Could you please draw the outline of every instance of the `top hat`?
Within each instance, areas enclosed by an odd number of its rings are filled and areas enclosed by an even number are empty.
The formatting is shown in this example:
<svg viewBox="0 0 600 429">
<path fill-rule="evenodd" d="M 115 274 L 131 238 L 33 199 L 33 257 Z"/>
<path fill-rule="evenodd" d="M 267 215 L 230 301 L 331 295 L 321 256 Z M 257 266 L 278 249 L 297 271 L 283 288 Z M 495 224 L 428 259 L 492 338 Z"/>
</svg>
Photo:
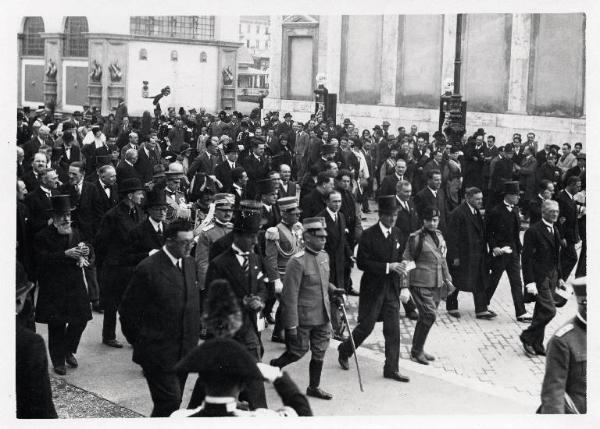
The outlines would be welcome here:
<svg viewBox="0 0 600 429">
<path fill-rule="evenodd" d="M 278 188 L 278 183 L 271 178 L 266 178 L 268 179 L 264 179 L 256 181 L 256 182 L 258 189 L 258 193 L 262 195 L 266 195 L 272 193 L 276 193 Z"/>
<path fill-rule="evenodd" d="M 74 128 L 73 123 L 69 121 L 65 121 L 67 122 L 64 122 L 62 128 L 63 132 L 71 129 Z"/>
<path fill-rule="evenodd" d="M 574 294 L 576 295 L 578 302 L 580 302 L 584 300 L 586 300 L 587 296 L 586 283 L 587 283 L 586 278 L 586 276 L 585 276 L 574 279 L 570 283 L 573 288 Z"/>
<path fill-rule="evenodd" d="M 112 156 L 110 155 L 102 155 L 100 156 L 96 156 L 95 161 L 96 159 L 96 168 L 98 168 L 105 165 L 111 165 L 112 163 Z"/>
<path fill-rule="evenodd" d="M 69 133 L 68 131 L 66 132 L 64 132 L 62 136 L 62 140 L 66 143 L 72 142 L 74 139 L 74 138 L 70 131 Z"/>
<path fill-rule="evenodd" d="M 145 197 L 144 202 L 145 207 L 167 206 L 166 193 L 164 189 L 160 189 L 155 187 L 155 188 L 147 192 Z"/>
<path fill-rule="evenodd" d="M 68 213 L 74 210 L 71 206 L 71 199 L 70 195 L 54 195 L 50 197 L 51 208 L 47 210 L 53 213 L 61 214 L 64 213 Z"/>
<path fill-rule="evenodd" d="M 233 230 L 240 232 L 253 234 L 259 232 L 262 221 L 262 217 L 259 213 L 251 212 L 236 217 L 233 224 Z"/>
<path fill-rule="evenodd" d="M 326 222 L 324 217 L 311 217 L 303 219 L 303 227 L 305 231 L 312 231 L 321 230 L 326 233 Z"/>
<path fill-rule="evenodd" d="M 118 187 L 118 192 L 121 194 L 125 194 L 145 189 L 144 188 L 140 179 L 136 178 L 129 178 L 123 180 L 121 186 Z"/>
<path fill-rule="evenodd" d="M 503 192 L 503 194 L 514 194 L 518 195 L 519 193 L 519 182 L 517 181 L 508 181 L 504 183 Z"/>
<path fill-rule="evenodd" d="M 257 366 L 256 361 L 248 351 L 237 341 L 227 338 L 215 338 L 206 341 L 193 349 L 180 361 L 176 364 L 175 369 L 177 372 L 188 373 L 199 373 L 201 379 L 214 383 L 231 380 L 239 380 L 243 381 L 258 380 L 263 380 L 262 375 Z"/>
<path fill-rule="evenodd" d="M 235 197 L 233 194 L 225 193 L 218 193 L 214 195 L 215 209 L 227 209 L 231 210 L 235 203 Z"/>
<path fill-rule="evenodd" d="M 287 197 L 281 198 L 277 200 L 277 204 L 279 208 L 282 212 L 289 212 L 293 211 L 293 213 L 301 213 L 301 211 L 299 207 L 298 201 L 296 197 L 290 196 L 291 197 Z"/>
<path fill-rule="evenodd" d="M 392 214 L 398 211 L 397 203 L 396 195 L 386 195 L 378 197 L 378 210 L 380 214 Z"/>
</svg>

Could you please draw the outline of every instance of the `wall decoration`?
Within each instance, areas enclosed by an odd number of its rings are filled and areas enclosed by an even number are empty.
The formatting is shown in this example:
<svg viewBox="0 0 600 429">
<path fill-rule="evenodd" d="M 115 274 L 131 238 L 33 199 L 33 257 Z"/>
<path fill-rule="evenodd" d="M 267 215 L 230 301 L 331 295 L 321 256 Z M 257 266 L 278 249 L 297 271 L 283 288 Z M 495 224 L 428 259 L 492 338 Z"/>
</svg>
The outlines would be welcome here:
<svg viewBox="0 0 600 429">
<path fill-rule="evenodd" d="M 223 68 L 222 72 L 223 80 L 223 85 L 232 85 L 233 83 L 233 78 L 234 76 L 230 66 L 226 66 L 228 67 Z"/>
<path fill-rule="evenodd" d="M 149 82 L 147 81 L 143 81 L 142 92 L 142 97 L 144 98 L 148 98 L 149 96 L 149 85 L 148 87 Z"/>
<path fill-rule="evenodd" d="M 207 53 L 203 51 L 203 52 L 200 53 L 200 62 L 202 63 L 206 63 L 207 61 Z"/>
<path fill-rule="evenodd" d="M 57 70 L 56 64 L 52 59 L 48 59 L 47 65 L 45 73 L 46 76 L 49 81 L 54 81 L 56 80 Z"/>
<path fill-rule="evenodd" d="M 91 71 L 89 75 L 91 81 L 94 82 L 98 83 L 101 81 L 102 75 L 102 69 L 101 65 L 97 60 L 93 60 L 91 67 Z"/>
<path fill-rule="evenodd" d="M 148 58 L 147 50 L 145 48 L 141 48 L 139 52 L 139 60 L 147 60 Z"/>
<path fill-rule="evenodd" d="M 172 50 L 174 51 L 171 51 L 171 61 L 177 61 L 178 59 L 178 52 L 176 50 Z"/>
<path fill-rule="evenodd" d="M 112 82 L 120 82 L 122 78 L 122 71 L 117 59 L 109 65 L 109 70 L 111 81 Z"/>
</svg>

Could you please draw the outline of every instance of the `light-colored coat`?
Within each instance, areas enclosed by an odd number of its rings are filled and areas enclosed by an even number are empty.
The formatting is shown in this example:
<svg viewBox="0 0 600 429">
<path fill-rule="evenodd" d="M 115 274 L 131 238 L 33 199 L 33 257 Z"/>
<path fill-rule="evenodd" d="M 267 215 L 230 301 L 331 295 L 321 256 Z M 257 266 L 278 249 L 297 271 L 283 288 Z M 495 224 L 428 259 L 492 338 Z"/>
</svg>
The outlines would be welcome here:
<svg viewBox="0 0 600 429">
<path fill-rule="evenodd" d="M 436 232 L 439 242 L 439 247 L 426 232 L 421 253 L 415 261 L 414 257 L 422 230 L 420 229 L 411 234 L 404 252 L 403 260 L 410 261 L 414 261 L 416 267 L 409 272 L 410 286 L 417 287 L 441 288 L 445 282 L 452 282 L 445 257 L 446 251 L 446 244 L 441 232 L 437 229 Z"/>
</svg>

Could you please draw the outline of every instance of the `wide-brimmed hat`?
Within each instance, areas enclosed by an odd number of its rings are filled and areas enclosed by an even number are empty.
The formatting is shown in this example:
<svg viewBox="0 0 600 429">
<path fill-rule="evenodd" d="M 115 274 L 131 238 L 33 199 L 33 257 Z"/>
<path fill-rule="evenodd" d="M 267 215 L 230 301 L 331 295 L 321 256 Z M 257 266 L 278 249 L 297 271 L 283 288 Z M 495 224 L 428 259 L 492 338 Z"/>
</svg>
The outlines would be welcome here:
<svg viewBox="0 0 600 429">
<path fill-rule="evenodd" d="M 145 189 L 144 188 L 140 179 L 136 178 L 127 178 L 129 179 L 124 179 L 121 184 L 118 188 L 118 191 L 120 194 L 124 194 L 141 190 Z"/>
<path fill-rule="evenodd" d="M 153 166 L 153 179 L 166 177 L 165 170 L 166 172 L 166 170 L 163 164 L 158 164 Z"/>
<path fill-rule="evenodd" d="M 168 178 L 181 178 L 185 177 L 185 175 L 183 165 L 178 162 L 174 162 L 169 164 L 168 169 L 165 173 Z"/>
</svg>

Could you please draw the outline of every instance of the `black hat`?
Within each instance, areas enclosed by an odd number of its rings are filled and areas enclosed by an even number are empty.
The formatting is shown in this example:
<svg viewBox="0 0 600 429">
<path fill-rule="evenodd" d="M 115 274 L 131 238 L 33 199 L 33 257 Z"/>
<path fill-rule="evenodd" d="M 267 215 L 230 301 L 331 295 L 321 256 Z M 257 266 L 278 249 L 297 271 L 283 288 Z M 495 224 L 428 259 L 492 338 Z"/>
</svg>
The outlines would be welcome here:
<svg viewBox="0 0 600 429">
<path fill-rule="evenodd" d="M 508 181 L 504 183 L 503 192 L 503 194 L 514 194 L 518 195 L 519 193 L 519 182 L 517 181 Z"/>
<path fill-rule="evenodd" d="M 258 189 L 258 193 L 262 195 L 265 195 L 277 192 L 278 186 L 278 185 L 273 179 L 269 178 L 267 179 L 263 179 L 256 182 Z"/>
<path fill-rule="evenodd" d="M 31 112 L 31 108 L 29 106 L 25 106 L 23 107 L 23 111 L 25 114 L 29 114 Z"/>
<path fill-rule="evenodd" d="M 50 197 L 51 208 L 47 210 L 57 214 L 70 212 L 74 210 L 71 206 L 71 202 L 70 195 L 54 195 Z"/>
<path fill-rule="evenodd" d="M 64 132 L 62 136 L 62 140 L 67 143 L 72 142 L 74 139 L 73 134 L 72 136 L 71 132 Z"/>
<path fill-rule="evenodd" d="M 166 177 L 166 170 L 165 166 L 161 163 L 162 164 L 157 164 L 153 166 L 153 179 L 164 177 Z"/>
<path fill-rule="evenodd" d="M 223 338 L 216 338 L 207 341 L 191 350 L 183 359 L 176 364 L 175 371 L 184 373 L 187 372 L 199 373 L 201 379 L 216 383 L 220 381 L 231 380 L 249 381 L 250 380 L 262 380 L 263 378 L 256 364 L 255 358 L 239 343 L 231 339 Z"/>
<path fill-rule="evenodd" d="M 235 231 L 247 233 L 257 233 L 260 229 L 262 219 L 260 214 L 256 213 L 242 213 L 242 215 L 236 217 L 234 222 L 233 229 Z"/>
<path fill-rule="evenodd" d="M 241 310 L 236 296 L 232 290 L 229 282 L 224 279 L 216 279 L 210 283 L 207 289 L 202 317 L 208 333 L 218 338 L 231 337 L 241 328 L 243 321 Z"/>
<path fill-rule="evenodd" d="M 121 186 L 119 186 L 118 191 L 119 193 L 124 194 L 141 190 L 145 189 L 144 188 L 139 178 L 129 178 L 123 180 Z"/>
<path fill-rule="evenodd" d="M 285 112 L 284 118 L 289 118 L 287 117 L 291 118 L 292 116 L 288 111 L 286 114 Z"/>
<path fill-rule="evenodd" d="M 478 128 L 476 132 L 475 131 L 475 136 L 482 135 L 482 136 L 485 135 L 485 130 L 482 128 Z"/>
<path fill-rule="evenodd" d="M 257 147 L 261 144 L 265 144 L 265 142 L 262 138 L 258 137 L 254 137 L 251 141 L 251 144 L 252 148 L 256 148 Z"/>
<path fill-rule="evenodd" d="M 336 151 L 336 149 L 335 145 L 331 144 L 323 144 L 321 148 L 321 152 L 323 155 L 330 154 L 334 154 Z"/>
<path fill-rule="evenodd" d="M 507 153 L 513 153 L 514 151 L 514 145 L 510 143 L 509 143 L 504 146 L 504 152 Z"/>
<path fill-rule="evenodd" d="M 164 189 L 156 188 L 155 188 L 147 192 L 144 201 L 145 208 L 146 207 L 167 206 L 166 193 Z"/>
<path fill-rule="evenodd" d="M 233 141 L 231 141 L 224 145 L 224 152 L 225 154 L 235 152 L 239 152 L 239 148 L 237 143 Z"/>
<path fill-rule="evenodd" d="M 587 276 L 585 276 L 574 279 L 570 283 L 577 298 L 578 302 L 585 300 L 587 297 L 586 282 L 587 284 L 586 277 Z"/>
<path fill-rule="evenodd" d="M 392 214 L 398 211 L 397 203 L 397 199 L 395 195 L 387 195 L 385 196 L 380 196 L 378 199 L 378 210 L 380 214 Z"/>
<path fill-rule="evenodd" d="M 112 163 L 112 156 L 110 155 L 102 155 L 100 156 L 96 156 L 96 168 L 98 168 L 105 165 L 111 165 Z"/>
<path fill-rule="evenodd" d="M 343 122 L 343 125 L 350 125 L 352 123 L 350 119 L 349 118 L 345 118 Z"/>
</svg>

